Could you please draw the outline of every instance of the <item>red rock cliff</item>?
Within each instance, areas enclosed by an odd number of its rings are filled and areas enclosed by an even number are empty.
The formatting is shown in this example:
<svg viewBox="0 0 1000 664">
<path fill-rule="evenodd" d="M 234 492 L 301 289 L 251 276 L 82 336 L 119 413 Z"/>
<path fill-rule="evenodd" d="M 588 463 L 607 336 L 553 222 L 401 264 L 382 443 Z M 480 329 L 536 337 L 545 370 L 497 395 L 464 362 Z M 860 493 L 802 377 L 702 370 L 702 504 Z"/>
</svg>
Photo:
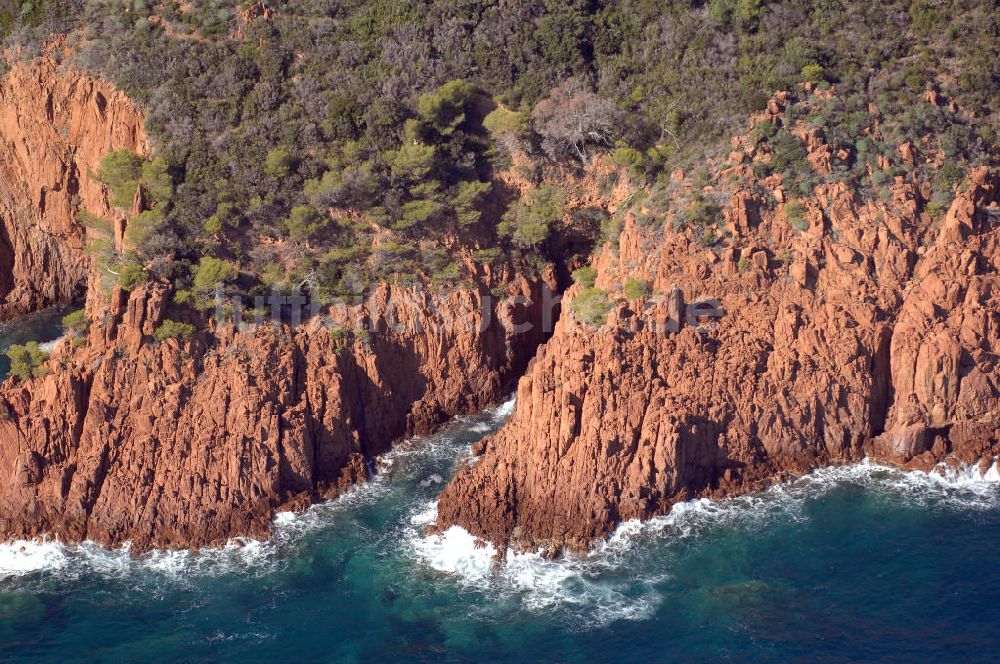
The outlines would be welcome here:
<svg viewBox="0 0 1000 664">
<path fill-rule="evenodd" d="M 212 545 L 237 535 L 267 536 L 275 511 L 331 496 L 366 476 L 366 463 L 400 437 L 426 432 L 455 414 L 478 411 L 505 395 L 542 338 L 541 326 L 517 335 L 514 324 L 541 318 L 541 284 L 506 275 L 507 291 L 539 303 L 531 306 L 490 303 L 490 290 L 455 290 L 434 306 L 427 292 L 382 286 L 362 305 L 350 307 L 331 328 L 314 319 L 295 328 L 266 325 L 216 326 L 185 341 L 154 342 L 151 336 L 163 313 L 169 293 L 165 286 L 149 285 L 109 308 L 90 301 L 93 322 L 87 343 L 75 349 L 65 341 L 49 361 L 50 375 L 24 383 L 8 382 L 0 397 L 0 539 L 52 534 L 69 541 L 88 539 L 114 545 L 130 540 L 135 548 Z M 374 321 L 369 335 L 350 332 L 367 321 Z"/>
<path fill-rule="evenodd" d="M 608 245 L 593 262 L 599 273 L 597 286 L 610 292 L 615 303 L 606 323 L 594 330 L 565 314 L 519 384 L 516 411 L 503 429 L 486 442 L 484 455 L 474 466 L 462 469 L 439 497 L 439 528 L 459 524 L 474 534 L 503 545 L 585 548 L 624 520 L 663 514 L 678 500 L 747 492 L 823 465 L 871 458 L 925 470 L 940 460 L 992 463 L 1000 438 L 1000 380 L 996 350 L 1000 345 L 1000 224 L 1000 177 L 983 167 L 971 173 L 942 221 L 918 214 L 918 190 L 898 177 L 889 202 L 861 201 L 842 185 L 822 185 L 806 200 L 808 229 L 793 229 L 781 210 L 765 206 L 760 187 L 737 187 L 719 230 L 730 232 L 720 248 L 703 248 L 689 227 L 675 228 L 670 221 L 645 230 L 630 217 L 616 249 Z M 704 295 L 720 299 L 724 316 L 699 321 L 718 325 L 699 329 L 685 321 L 685 304 Z M 654 303 L 625 300 L 620 286 L 631 275 L 647 278 L 662 297 Z M 681 323 L 677 334 L 655 325 L 668 319 Z M 780 182 L 763 183 L 781 201 Z"/>
<path fill-rule="evenodd" d="M 84 250 L 85 230 L 75 220 L 80 208 L 104 217 L 113 217 L 104 187 L 89 175 L 98 169 L 101 158 L 111 149 L 125 148 L 144 153 L 147 147 L 142 114 L 132 102 L 106 82 L 60 68 L 51 58 L 44 58 L 28 64 L 16 64 L 0 81 L 0 320 L 83 296 L 90 262 Z"/>
<path fill-rule="evenodd" d="M 554 276 L 526 279 L 506 269 L 468 265 L 476 283 L 439 298 L 430 292 L 382 285 L 364 303 L 346 309 L 338 321 L 323 326 L 318 319 L 299 326 L 215 326 L 184 341 L 154 342 L 152 335 L 169 305 L 169 288 L 153 284 L 129 294 L 116 290 L 108 303 L 84 249 L 85 230 L 75 222 L 79 208 L 124 223 L 125 218 L 109 207 L 106 189 L 89 175 L 111 148 L 147 152 L 140 110 L 105 83 L 61 70 L 50 59 L 16 67 L 0 84 L 0 246 L 0 318 L 79 296 L 90 279 L 86 312 L 92 324 L 84 344 L 63 341 L 48 363 L 49 375 L 24 382 L 8 381 L 0 391 L 0 539 L 53 535 L 70 542 L 88 539 L 115 546 L 129 540 L 135 549 L 215 545 L 237 535 L 267 536 L 276 510 L 299 507 L 336 494 L 367 476 L 367 463 L 401 437 L 428 432 L 455 414 L 478 411 L 505 396 L 544 337 L 545 287 L 554 287 Z M 492 293 L 500 291 L 531 304 L 503 303 Z M 515 329 L 522 322 L 532 322 L 531 332 Z"/>
</svg>

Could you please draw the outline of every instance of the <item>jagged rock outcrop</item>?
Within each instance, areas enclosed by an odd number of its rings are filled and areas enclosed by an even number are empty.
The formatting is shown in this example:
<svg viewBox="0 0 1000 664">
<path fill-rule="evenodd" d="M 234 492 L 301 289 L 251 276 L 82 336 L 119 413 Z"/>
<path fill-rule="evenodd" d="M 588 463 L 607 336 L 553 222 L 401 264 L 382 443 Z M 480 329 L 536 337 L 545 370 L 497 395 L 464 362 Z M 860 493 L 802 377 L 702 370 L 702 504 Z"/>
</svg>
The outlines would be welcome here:
<svg viewBox="0 0 1000 664">
<path fill-rule="evenodd" d="M 0 80 L 0 320 L 81 297 L 85 290 L 90 262 L 84 250 L 86 230 L 75 220 L 80 208 L 102 217 L 114 217 L 104 186 L 90 175 L 99 168 L 100 159 L 111 149 L 125 148 L 142 153 L 148 150 L 142 114 L 136 105 L 108 83 L 58 66 L 50 56 L 26 64 L 18 63 Z"/>
<path fill-rule="evenodd" d="M 984 167 L 971 172 L 942 222 L 918 213 L 919 191 L 898 177 L 889 203 L 859 199 L 842 184 L 822 184 L 806 202 L 805 230 L 793 228 L 780 205 L 768 210 L 758 187 L 737 188 L 725 217 L 729 237 L 720 249 L 703 248 L 690 227 L 675 228 L 670 221 L 646 230 L 630 217 L 616 249 L 609 244 L 593 262 L 599 273 L 597 286 L 615 295 L 629 275 L 644 276 L 663 297 L 629 302 L 619 295 L 606 324 L 594 330 L 565 314 L 519 384 L 517 408 L 505 427 L 476 450 L 484 454 L 475 465 L 461 470 L 440 496 L 438 527 L 458 526 L 500 545 L 586 548 L 624 520 L 666 513 L 674 503 L 700 496 L 722 496 L 751 491 L 821 466 L 870 458 L 924 470 L 941 461 L 990 464 L 1000 451 L 1000 376 L 996 351 L 1000 343 L 1000 224 L 1000 177 Z M 685 302 L 704 296 L 720 300 L 723 317 L 687 319 Z M 780 180 L 768 182 L 781 202 Z M 678 321 L 677 332 L 663 322 Z"/>
<path fill-rule="evenodd" d="M 49 376 L 22 383 L 10 380 L 0 394 L 0 539 L 48 534 L 70 541 L 89 539 L 115 546 L 129 540 L 135 549 L 216 544 L 238 535 L 267 536 L 275 510 L 304 507 L 314 500 L 330 497 L 367 476 L 369 463 L 400 437 L 427 432 L 455 414 L 478 411 L 505 395 L 544 336 L 542 280 L 530 281 L 508 274 L 499 281 L 516 302 L 492 298 L 490 289 L 463 289 L 437 296 L 418 289 L 381 286 L 362 303 L 298 325 L 217 325 L 184 341 L 155 342 L 151 337 L 168 304 L 168 287 L 152 284 L 107 307 L 90 297 L 91 327 L 87 343 L 77 348 L 66 342 L 51 356 Z M 530 331 L 518 326 L 533 321 Z"/>
</svg>

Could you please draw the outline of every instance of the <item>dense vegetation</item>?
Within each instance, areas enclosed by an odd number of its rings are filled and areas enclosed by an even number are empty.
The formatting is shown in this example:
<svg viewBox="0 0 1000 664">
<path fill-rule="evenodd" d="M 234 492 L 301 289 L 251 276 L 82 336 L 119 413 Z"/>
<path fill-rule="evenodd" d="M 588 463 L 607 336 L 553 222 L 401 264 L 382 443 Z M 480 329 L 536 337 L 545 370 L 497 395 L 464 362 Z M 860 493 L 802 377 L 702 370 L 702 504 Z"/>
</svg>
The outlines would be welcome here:
<svg viewBox="0 0 1000 664">
<path fill-rule="evenodd" d="M 40 377 L 46 375 L 47 371 L 44 363 L 48 360 L 49 354 L 41 349 L 37 341 L 30 341 L 25 345 L 11 344 L 6 352 L 10 363 L 10 374 L 18 377 L 22 380 L 27 380 L 33 377 Z"/>
<path fill-rule="evenodd" d="M 30 56 L 51 31 L 72 32 L 74 65 L 103 73 L 146 107 L 149 129 L 157 141 L 156 159 L 146 162 L 126 154 L 110 154 L 100 173 L 119 205 L 127 206 L 140 185 L 151 209 L 129 224 L 133 253 L 121 257 L 104 244 L 95 249 L 125 287 L 142 282 L 148 270 L 177 282 L 184 301 L 205 303 L 216 282 L 252 291 L 283 284 L 329 295 L 355 294 L 372 279 L 421 277 L 446 282 L 462 277 L 440 238 L 463 238 L 485 263 L 513 253 L 545 252 L 551 227 L 564 213 L 564 193 L 540 180 L 546 165 L 584 166 L 596 151 L 609 151 L 654 193 L 669 197 L 669 171 L 682 166 L 696 173 L 776 90 L 798 90 L 801 83 L 838 86 L 838 98 L 808 117 L 832 145 L 849 153 L 830 176 L 875 193 L 895 172 L 893 149 L 932 132 L 950 163 L 932 173 L 935 205 L 942 205 L 967 164 L 985 161 L 996 148 L 1000 82 L 1000 14 L 991 0 L 888 0 L 881 2 L 725 0 L 667 3 L 651 0 L 531 0 L 502 4 L 483 0 L 267 0 L 267 20 L 256 2 L 248 23 L 233 2 L 206 0 L 181 4 L 173 1 L 39 0 L 33 3 L 0 2 L 0 23 L 6 42 Z M 759 137 L 775 154 L 770 167 L 805 191 L 818 180 L 805 162 L 802 144 L 784 128 L 769 127 Z M 543 168 L 524 169 L 540 186 L 520 201 L 495 187 L 491 175 L 522 151 Z M 679 221 L 703 225 L 716 214 L 715 201 L 686 201 Z M 880 143 L 865 135 L 869 103 L 877 102 L 887 133 Z M 964 109 L 961 116 L 919 101 L 932 88 Z M 605 302 L 591 285 L 587 309 L 600 321 Z M 889 165 L 867 176 L 880 154 Z"/>
</svg>

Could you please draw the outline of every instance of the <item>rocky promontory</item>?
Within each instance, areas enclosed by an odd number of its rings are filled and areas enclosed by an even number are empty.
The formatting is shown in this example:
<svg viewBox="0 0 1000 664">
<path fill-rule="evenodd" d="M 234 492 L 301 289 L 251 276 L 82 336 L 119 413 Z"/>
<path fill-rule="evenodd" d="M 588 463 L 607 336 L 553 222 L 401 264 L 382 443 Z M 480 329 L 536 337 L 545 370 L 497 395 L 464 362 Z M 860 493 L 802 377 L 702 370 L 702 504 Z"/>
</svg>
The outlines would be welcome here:
<svg viewBox="0 0 1000 664">
<path fill-rule="evenodd" d="M 625 520 L 664 514 L 678 501 L 745 493 L 823 466 L 869 459 L 927 471 L 939 463 L 991 466 L 1000 450 L 1000 374 L 996 352 L 1000 339 L 1000 177 L 984 165 L 968 173 L 945 212 L 933 217 L 924 206 L 930 193 L 899 175 L 883 198 L 862 197 L 841 183 L 819 184 L 809 195 L 793 198 L 781 177 L 755 178 L 753 165 L 773 158 L 749 136 L 734 140 L 734 152 L 707 193 L 736 180 L 718 223 L 704 230 L 663 217 L 641 223 L 642 209 L 632 212 L 617 243 L 607 243 L 594 259 L 595 285 L 573 287 L 565 315 L 520 382 L 516 410 L 504 428 L 486 441 L 476 465 L 461 470 L 440 496 L 438 527 L 456 525 L 502 546 L 585 549 Z M 573 301 L 596 293 L 608 296 L 607 316 L 588 322 Z M 829 173 L 829 150 L 819 137 L 801 132 L 813 167 Z M 721 316 L 686 316 L 687 304 L 704 297 L 719 301 Z M 778 97 L 755 123 L 780 123 L 786 97 Z M 705 232 L 722 241 L 704 243 Z"/>
</svg>

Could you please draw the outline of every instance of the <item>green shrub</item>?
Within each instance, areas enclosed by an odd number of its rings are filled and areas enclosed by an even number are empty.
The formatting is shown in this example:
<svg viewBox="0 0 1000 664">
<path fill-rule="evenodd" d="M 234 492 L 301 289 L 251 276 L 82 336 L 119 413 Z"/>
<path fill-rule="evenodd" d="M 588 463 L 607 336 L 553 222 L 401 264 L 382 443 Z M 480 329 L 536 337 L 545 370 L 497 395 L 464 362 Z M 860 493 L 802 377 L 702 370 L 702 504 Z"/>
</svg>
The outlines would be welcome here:
<svg viewBox="0 0 1000 664">
<path fill-rule="evenodd" d="M 194 326 L 188 323 L 179 322 L 171 319 L 166 319 L 157 327 L 154 333 L 155 339 L 161 342 L 170 339 L 183 339 L 191 335 L 194 331 Z"/>
<path fill-rule="evenodd" d="M 772 121 L 767 120 L 757 123 L 754 129 L 754 133 L 759 140 L 769 140 L 777 133 L 778 128 Z"/>
<path fill-rule="evenodd" d="M 804 82 L 819 83 L 825 80 L 825 71 L 822 65 L 816 63 L 812 63 L 804 66 L 801 71 L 801 78 Z"/>
<path fill-rule="evenodd" d="M 118 279 L 118 285 L 125 291 L 130 291 L 141 286 L 147 282 L 147 274 L 145 269 L 141 264 L 134 262 L 128 262 L 119 270 Z"/>
<path fill-rule="evenodd" d="M 236 212 L 234 204 L 223 202 L 218 204 L 215 214 L 211 215 L 203 224 L 203 230 L 210 235 L 213 235 L 220 232 L 224 226 L 228 226 L 232 228 L 238 228 L 240 223 L 240 219 Z"/>
<path fill-rule="evenodd" d="M 952 203 L 953 197 L 952 191 L 945 189 L 935 189 L 932 194 L 931 200 L 926 205 L 924 210 L 927 215 L 933 218 L 939 217 L 946 213 Z"/>
<path fill-rule="evenodd" d="M 204 232 L 210 235 L 213 235 L 221 231 L 223 224 L 222 220 L 216 215 L 213 215 L 204 221 L 203 228 Z"/>
<path fill-rule="evenodd" d="M 630 300 L 645 299 L 649 297 L 651 293 L 651 286 L 647 281 L 630 277 L 624 285 L 624 291 L 626 298 Z"/>
<path fill-rule="evenodd" d="M 62 325 L 74 335 L 82 335 L 86 333 L 89 326 L 89 320 L 87 319 L 85 310 L 81 309 L 70 313 L 66 315 L 62 318 Z"/>
<path fill-rule="evenodd" d="M 507 137 L 515 139 L 522 139 L 528 132 L 529 128 L 527 114 L 502 107 L 498 107 L 487 115 L 483 122 L 484 128 L 496 137 Z"/>
<path fill-rule="evenodd" d="M 809 223 L 805 217 L 806 209 L 804 205 L 797 201 L 790 201 L 785 204 L 783 209 L 785 218 L 789 225 L 800 231 L 806 231 L 809 227 Z"/>
<path fill-rule="evenodd" d="M 127 149 L 123 149 L 111 151 L 102 158 L 99 170 L 96 176 L 98 180 L 108 186 L 112 191 L 111 204 L 117 207 L 131 207 L 142 173 L 143 161 L 141 157 Z"/>
<path fill-rule="evenodd" d="M 272 148 L 266 155 L 264 167 L 266 173 L 272 176 L 282 178 L 288 176 L 291 171 L 294 161 L 290 153 L 285 148 Z"/>
<path fill-rule="evenodd" d="M 155 209 L 142 212 L 129 220 L 126 226 L 125 233 L 126 242 L 133 247 L 140 247 L 149 237 L 152 232 L 162 224 L 164 220 L 164 214 L 160 211 Z"/>
<path fill-rule="evenodd" d="M 579 320 L 593 326 L 599 326 L 604 324 L 608 313 L 611 309 L 612 305 L 606 292 L 598 288 L 590 287 L 581 290 L 573 299 L 571 303 L 572 310 Z"/>
<path fill-rule="evenodd" d="M 48 372 L 44 365 L 50 354 L 41 350 L 37 341 L 31 341 L 24 345 L 12 344 L 7 351 L 7 355 L 10 361 L 10 373 L 17 376 L 23 380 L 28 380 L 33 377 L 42 377 Z"/>
<path fill-rule="evenodd" d="M 684 219 L 687 223 L 699 226 L 705 226 L 710 225 L 720 218 L 722 211 L 719 206 L 698 195 L 687 207 L 684 212 Z"/>
<path fill-rule="evenodd" d="M 404 230 L 419 224 L 423 225 L 436 218 L 443 210 L 443 205 L 434 199 L 417 199 L 409 201 L 402 206 L 402 215 L 392 226 L 397 230 Z"/>
<path fill-rule="evenodd" d="M 93 214 L 81 209 L 77 213 L 76 218 L 79 223 L 96 232 L 99 236 L 109 237 L 114 234 L 114 227 L 111 221 L 101 216 Z"/>
<path fill-rule="evenodd" d="M 627 145 L 622 143 L 612 153 L 611 159 L 614 164 L 627 167 L 629 176 L 637 180 L 645 177 L 647 163 L 645 155 L 640 151 Z"/>
<path fill-rule="evenodd" d="M 330 218 L 309 206 L 296 206 L 291 210 L 291 214 L 285 222 L 285 228 L 291 238 L 304 239 L 311 237 L 327 226 Z"/>
<path fill-rule="evenodd" d="M 565 213 L 565 193 L 559 186 L 543 185 L 535 189 L 529 190 L 522 199 L 513 204 L 504 215 L 498 229 L 502 234 L 511 238 L 514 243 L 520 246 L 532 248 L 540 246 L 548 238 L 552 225 L 560 221 Z"/>
<path fill-rule="evenodd" d="M 234 263 L 212 257 L 202 257 L 194 277 L 193 288 L 196 293 L 203 294 L 214 290 L 217 284 L 227 284 L 232 282 L 238 277 L 238 271 Z"/>
<path fill-rule="evenodd" d="M 174 293 L 172 300 L 175 304 L 182 305 L 194 304 L 195 300 L 195 296 L 193 290 L 179 290 Z"/>
<path fill-rule="evenodd" d="M 600 228 L 599 245 L 610 241 L 613 248 L 618 249 L 618 241 L 624 226 L 623 220 L 620 215 L 610 215 L 602 220 Z"/>
<path fill-rule="evenodd" d="M 474 251 L 472 255 L 473 260 L 478 263 L 483 265 L 494 264 L 502 258 L 504 252 L 499 248 L 494 247 Z"/>
<path fill-rule="evenodd" d="M 797 172 L 805 171 L 809 169 L 806 150 L 798 138 L 786 129 L 779 129 L 769 141 L 772 154 L 771 169 L 778 172 L 788 171 Z"/>
<path fill-rule="evenodd" d="M 171 200 L 174 192 L 174 183 L 169 171 L 169 165 L 165 157 L 159 156 L 150 161 L 143 163 L 141 167 L 141 181 L 145 194 L 153 203 L 164 204 Z"/>
<path fill-rule="evenodd" d="M 573 271 L 571 276 L 576 283 L 580 284 L 582 288 L 593 288 L 596 281 L 597 274 L 597 270 L 591 266 L 585 266 Z"/>
<path fill-rule="evenodd" d="M 474 180 L 458 183 L 451 198 L 451 204 L 455 212 L 456 220 L 463 225 L 469 225 L 479 221 L 481 214 L 479 207 L 480 203 L 490 190 L 492 186 L 492 182 L 482 182 Z"/>
<path fill-rule="evenodd" d="M 424 94 L 419 97 L 417 105 L 417 111 L 424 120 L 434 126 L 440 134 L 448 135 L 465 122 L 467 116 L 466 107 L 475 93 L 475 86 L 463 80 L 453 80 L 442 85 L 436 91 Z"/>
</svg>

